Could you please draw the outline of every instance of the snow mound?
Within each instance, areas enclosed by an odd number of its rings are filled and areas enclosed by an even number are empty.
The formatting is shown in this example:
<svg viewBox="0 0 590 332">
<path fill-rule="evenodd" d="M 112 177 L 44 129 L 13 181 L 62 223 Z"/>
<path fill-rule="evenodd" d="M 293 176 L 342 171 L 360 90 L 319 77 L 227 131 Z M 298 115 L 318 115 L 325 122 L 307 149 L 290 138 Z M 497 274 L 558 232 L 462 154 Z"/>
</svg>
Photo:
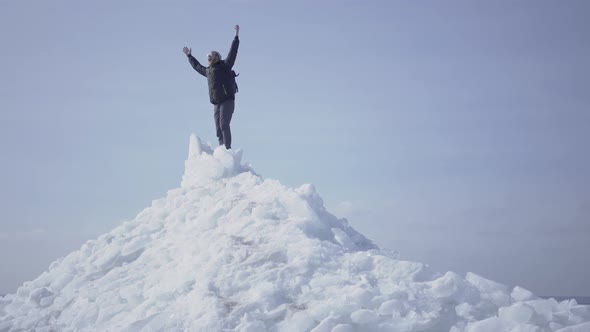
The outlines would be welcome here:
<svg viewBox="0 0 590 332">
<path fill-rule="evenodd" d="M 169 190 L 165 198 L 156 200 L 133 220 L 124 223 L 112 231 L 86 243 L 78 250 L 55 262 L 35 280 L 25 283 L 13 294 L 0 298 L 0 331 L 302 331 L 325 332 L 360 331 L 447 331 L 460 332 L 545 331 L 590 331 L 590 309 L 573 301 L 542 300 L 527 290 L 519 287 L 511 288 L 471 273 L 464 277 L 452 272 L 436 273 L 423 264 L 400 260 L 388 251 L 380 249 L 350 226 L 345 219 L 339 219 L 329 213 L 312 185 L 288 188 L 273 180 L 260 178 L 250 166 L 241 164 L 242 150 L 212 149 L 193 134 L 180 188 Z"/>
<path fill-rule="evenodd" d="M 214 150 L 208 145 L 201 142 L 200 138 L 193 134 L 190 137 L 188 158 L 185 162 L 185 172 L 182 179 L 181 188 L 188 188 L 200 184 L 234 176 L 244 172 L 250 172 L 254 173 L 250 167 L 241 164 L 242 150 L 228 150 L 221 146 Z"/>
</svg>

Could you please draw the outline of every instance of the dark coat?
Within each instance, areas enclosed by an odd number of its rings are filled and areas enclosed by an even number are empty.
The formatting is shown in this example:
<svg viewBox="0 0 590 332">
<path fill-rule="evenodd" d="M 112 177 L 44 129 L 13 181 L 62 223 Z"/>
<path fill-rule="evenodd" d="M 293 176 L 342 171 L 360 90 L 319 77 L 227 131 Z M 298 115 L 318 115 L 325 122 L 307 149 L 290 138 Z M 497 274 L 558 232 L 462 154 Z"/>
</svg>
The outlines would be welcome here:
<svg viewBox="0 0 590 332">
<path fill-rule="evenodd" d="M 207 77 L 208 82 L 210 102 L 215 105 L 220 104 L 227 100 L 235 100 L 235 93 L 236 89 L 235 84 L 235 80 L 232 69 L 236 59 L 239 43 L 238 35 L 233 40 L 230 50 L 226 59 L 217 62 L 209 67 L 202 66 L 192 55 L 188 55 L 189 62 L 194 69 L 203 76 Z"/>
</svg>

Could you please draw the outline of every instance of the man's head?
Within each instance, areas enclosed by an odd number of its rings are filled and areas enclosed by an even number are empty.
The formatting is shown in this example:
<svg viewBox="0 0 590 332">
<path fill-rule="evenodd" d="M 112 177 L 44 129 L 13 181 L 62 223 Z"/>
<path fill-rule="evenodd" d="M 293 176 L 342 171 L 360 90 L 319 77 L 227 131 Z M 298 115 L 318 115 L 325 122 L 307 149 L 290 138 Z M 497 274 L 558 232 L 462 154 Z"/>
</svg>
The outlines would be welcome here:
<svg viewBox="0 0 590 332">
<path fill-rule="evenodd" d="M 208 63 L 211 65 L 221 60 L 221 56 L 219 52 L 215 51 L 212 51 L 207 55 Z"/>
</svg>

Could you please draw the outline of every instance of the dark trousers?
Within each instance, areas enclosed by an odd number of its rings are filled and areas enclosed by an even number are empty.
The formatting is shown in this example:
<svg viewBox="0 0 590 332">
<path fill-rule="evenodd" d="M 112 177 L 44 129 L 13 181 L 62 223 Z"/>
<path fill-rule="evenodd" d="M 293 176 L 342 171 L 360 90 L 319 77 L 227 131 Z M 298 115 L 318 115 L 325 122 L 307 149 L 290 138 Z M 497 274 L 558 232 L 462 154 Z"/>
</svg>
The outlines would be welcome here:
<svg viewBox="0 0 590 332">
<path fill-rule="evenodd" d="M 231 135 L 230 124 L 234 110 L 235 104 L 234 100 L 227 100 L 219 104 L 214 105 L 214 117 L 216 129 L 216 134 L 220 145 L 225 145 L 226 149 L 231 149 Z"/>
</svg>

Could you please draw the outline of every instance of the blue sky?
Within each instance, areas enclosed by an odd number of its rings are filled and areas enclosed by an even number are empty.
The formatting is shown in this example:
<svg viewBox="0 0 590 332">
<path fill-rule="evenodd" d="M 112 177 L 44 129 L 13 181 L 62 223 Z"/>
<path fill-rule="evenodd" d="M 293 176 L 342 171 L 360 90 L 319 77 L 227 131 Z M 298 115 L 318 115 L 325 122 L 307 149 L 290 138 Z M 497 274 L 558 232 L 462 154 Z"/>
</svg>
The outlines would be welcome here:
<svg viewBox="0 0 590 332">
<path fill-rule="evenodd" d="M 235 148 L 244 148 L 244 158 L 262 175 L 292 186 L 313 182 L 333 213 L 348 218 L 354 227 L 383 247 L 400 250 L 402 258 L 427 263 L 437 270 L 471 271 L 504 283 L 522 286 L 542 295 L 589 295 L 590 209 L 589 168 L 590 106 L 590 5 L 584 1 L 447 1 L 367 1 L 279 2 L 246 0 L 209 2 L 105 1 L 99 3 L 23 1 L 0 1 L 0 73 L 0 148 L 3 156 L 0 165 L 0 293 L 15 291 L 17 286 L 41 273 L 52 261 L 136 215 L 153 200 L 179 185 L 191 131 L 211 142 L 216 141 L 205 79 L 192 70 L 181 49 L 188 45 L 202 63 L 212 49 L 227 55 L 236 23 L 241 25 L 241 44 L 235 67 L 240 87 L 232 127 Z"/>
</svg>

